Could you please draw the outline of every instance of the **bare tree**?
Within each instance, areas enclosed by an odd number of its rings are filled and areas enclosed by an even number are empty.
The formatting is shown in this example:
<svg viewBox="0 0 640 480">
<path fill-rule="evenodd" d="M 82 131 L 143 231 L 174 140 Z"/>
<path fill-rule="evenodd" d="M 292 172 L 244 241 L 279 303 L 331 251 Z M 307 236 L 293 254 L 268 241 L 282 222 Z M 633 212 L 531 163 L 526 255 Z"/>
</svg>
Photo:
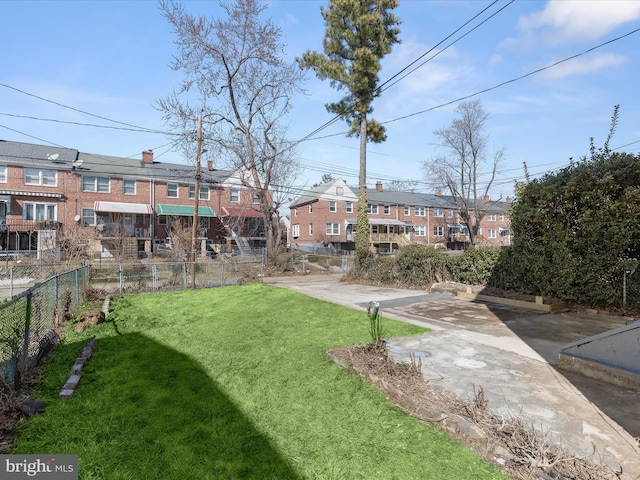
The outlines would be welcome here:
<svg viewBox="0 0 640 480">
<path fill-rule="evenodd" d="M 174 58 L 171 68 L 185 73 L 179 90 L 158 102 L 159 109 L 164 113 L 164 119 L 178 131 L 183 132 L 182 147 L 193 156 L 193 135 L 195 122 L 198 116 L 203 117 L 203 139 L 207 149 L 229 167 L 243 171 L 242 184 L 256 193 L 265 225 L 268 258 L 273 260 L 281 247 L 280 224 L 271 188 L 275 181 L 282 183 L 287 174 L 297 171 L 293 147 L 285 138 L 285 131 L 280 122 L 290 110 L 290 98 L 299 91 L 303 74 L 294 62 L 285 62 L 281 57 L 284 46 L 281 42 L 282 32 L 269 20 L 261 20 L 260 16 L 266 7 L 260 6 L 256 0 L 236 0 L 228 4 L 220 4 L 227 18 L 195 17 L 187 13 L 179 3 L 162 0 L 160 4 L 164 16 L 173 27 L 179 52 Z"/>
<path fill-rule="evenodd" d="M 460 104 L 456 110 L 458 117 L 454 119 L 449 127 L 433 131 L 442 146 L 447 150 L 447 154 L 439 156 L 423 163 L 427 181 L 435 187 L 445 188 L 453 198 L 459 210 L 460 217 L 467 227 L 471 244 L 475 244 L 481 222 L 494 202 L 489 200 L 489 193 L 494 181 L 498 169 L 504 157 L 504 149 L 496 150 L 490 159 L 487 155 L 488 136 L 484 133 L 484 124 L 488 117 L 479 99 Z"/>
<path fill-rule="evenodd" d="M 384 185 L 385 190 L 390 191 L 407 192 L 411 192 L 415 191 L 418 187 L 420 181 L 414 180 L 394 180 Z"/>
<path fill-rule="evenodd" d="M 322 175 L 320 182 L 313 184 L 312 187 L 317 187 L 333 181 L 335 180 L 333 173 L 327 172 Z"/>
<path fill-rule="evenodd" d="M 75 223 L 62 226 L 55 231 L 55 235 L 48 233 L 43 242 L 43 248 L 51 252 L 55 251 L 56 247 L 60 247 L 60 255 L 62 260 L 69 265 L 74 265 L 79 264 L 89 259 L 91 255 L 90 249 L 91 241 L 97 237 L 96 233 L 94 229 L 89 229 L 80 223 Z"/>
</svg>

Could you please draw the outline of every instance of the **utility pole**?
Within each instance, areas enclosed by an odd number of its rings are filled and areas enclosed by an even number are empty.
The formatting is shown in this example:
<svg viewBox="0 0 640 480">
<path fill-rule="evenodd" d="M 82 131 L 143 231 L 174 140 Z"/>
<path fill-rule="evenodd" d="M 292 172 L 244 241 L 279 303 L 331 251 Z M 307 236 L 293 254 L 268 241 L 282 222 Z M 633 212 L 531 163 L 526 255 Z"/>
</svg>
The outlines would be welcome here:
<svg viewBox="0 0 640 480">
<path fill-rule="evenodd" d="M 197 242 L 199 222 L 198 214 L 199 210 L 200 178 L 200 161 L 202 137 L 202 116 L 198 116 L 197 137 L 197 144 L 195 172 L 195 196 L 191 244 L 191 288 L 195 290 L 196 284 L 196 262 Z"/>
</svg>

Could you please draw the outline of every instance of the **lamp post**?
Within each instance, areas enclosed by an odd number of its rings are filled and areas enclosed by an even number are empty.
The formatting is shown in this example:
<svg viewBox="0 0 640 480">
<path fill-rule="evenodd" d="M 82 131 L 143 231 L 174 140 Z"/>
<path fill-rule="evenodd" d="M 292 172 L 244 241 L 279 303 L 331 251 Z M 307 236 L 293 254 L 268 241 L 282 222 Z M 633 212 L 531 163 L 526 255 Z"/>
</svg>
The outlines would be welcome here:
<svg viewBox="0 0 640 480">
<path fill-rule="evenodd" d="M 196 265 L 196 250 L 199 221 L 198 216 L 199 205 L 200 175 L 200 161 L 202 137 L 202 116 L 198 116 L 197 139 L 197 143 L 195 177 L 195 196 L 191 243 L 191 288 L 195 289 L 196 285 L 195 275 Z"/>
</svg>

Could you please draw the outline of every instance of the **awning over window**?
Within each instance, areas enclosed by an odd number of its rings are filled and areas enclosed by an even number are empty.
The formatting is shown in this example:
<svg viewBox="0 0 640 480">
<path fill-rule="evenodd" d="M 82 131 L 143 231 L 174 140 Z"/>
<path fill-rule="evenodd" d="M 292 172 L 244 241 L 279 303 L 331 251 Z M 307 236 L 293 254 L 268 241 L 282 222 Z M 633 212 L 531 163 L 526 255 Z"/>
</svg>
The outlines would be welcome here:
<svg viewBox="0 0 640 480">
<path fill-rule="evenodd" d="M 158 204 L 156 208 L 156 213 L 159 215 L 186 216 L 193 216 L 194 212 L 194 207 L 186 205 Z M 216 217 L 216 213 L 212 208 L 204 206 L 198 208 L 198 217 Z"/>
<path fill-rule="evenodd" d="M 116 202 L 96 201 L 94 205 L 94 212 L 101 212 L 124 213 L 145 214 L 150 215 L 152 212 L 151 207 L 147 204 Z"/>
<path fill-rule="evenodd" d="M 0 189 L 0 194 L 5 195 L 23 196 L 36 197 L 41 197 L 62 198 L 63 196 L 61 193 L 55 192 L 40 192 L 34 191 L 14 190 L 10 190 Z"/>
<path fill-rule="evenodd" d="M 222 212 L 224 216 L 240 217 L 251 218 L 249 217 L 260 218 L 263 216 L 262 213 L 252 208 L 225 207 L 222 207 Z"/>
<path fill-rule="evenodd" d="M 406 222 L 395 219 L 375 218 L 369 218 L 369 224 L 372 225 L 397 225 L 404 226 L 408 224 Z"/>
<path fill-rule="evenodd" d="M 369 218 L 367 222 L 371 225 L 389 225 L 410 226 L 414 223 L 410 222 L 401 221 L 396 219 L 374 218 Z M 346 219 L 344 224 L 351 225 L 356 225 L 357 221 L 354 219 Z"/>
</svg>

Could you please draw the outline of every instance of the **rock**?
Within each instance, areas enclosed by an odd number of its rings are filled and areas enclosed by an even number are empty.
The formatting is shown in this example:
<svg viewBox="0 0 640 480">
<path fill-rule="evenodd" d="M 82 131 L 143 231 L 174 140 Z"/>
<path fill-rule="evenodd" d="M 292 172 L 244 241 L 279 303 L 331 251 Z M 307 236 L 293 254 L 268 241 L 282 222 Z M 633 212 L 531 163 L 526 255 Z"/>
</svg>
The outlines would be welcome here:
<svg viewBox="0 0 640 480">
<path fill-rule="evenodd" d="M 32 400 L 20 405 L 19 410 L 28 417 L 41 413 L 45 411 L 46 406 L 45 402 L 38 400 Z"/>
<path fill-rule="evenodd" d="M 450 431 L 460 434 L 469 439 L 486 439 L 487 435 L 481 428 L 469 421 L 458 415 L 452 415 L 442 422 L 445 428 Z"/>
<path fill-rule="evenodd" d="M 85 328 L 89 325 L 99 324 L 105 322 L 105 313 L 102 311 L 95 311 L 89 312 L 84 314 L 81 321 L 77 323 L 75 328 L 77 332 L 81 332 L 85 330 Z"/>
</svg>

